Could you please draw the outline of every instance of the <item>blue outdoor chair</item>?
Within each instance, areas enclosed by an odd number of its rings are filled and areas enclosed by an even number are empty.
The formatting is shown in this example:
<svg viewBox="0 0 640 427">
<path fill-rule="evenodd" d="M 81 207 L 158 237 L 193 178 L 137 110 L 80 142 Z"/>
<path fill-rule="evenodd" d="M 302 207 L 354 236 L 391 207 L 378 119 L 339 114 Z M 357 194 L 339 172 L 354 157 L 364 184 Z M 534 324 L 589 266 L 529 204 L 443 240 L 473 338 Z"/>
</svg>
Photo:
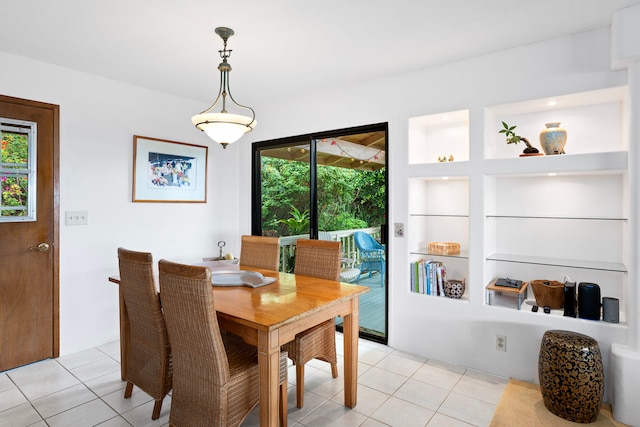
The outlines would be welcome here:
<svg viewBox="0 0 640 427">
<path fill-rule="evenodd" d="M 360 261 L 361 259 L 360 270 L 355 283 L 359 283 L 360 276 L 365 269 L 369 272 L 369 277 L 371 277 L 373 271 L 379 271 L 381 276 L 381 286 L 384 286 L 385 260 L 385 247 L 368 234 L 364 232 L 358 231 L 354 233 L 354 242 L 360 253 Z"/>
</svg>

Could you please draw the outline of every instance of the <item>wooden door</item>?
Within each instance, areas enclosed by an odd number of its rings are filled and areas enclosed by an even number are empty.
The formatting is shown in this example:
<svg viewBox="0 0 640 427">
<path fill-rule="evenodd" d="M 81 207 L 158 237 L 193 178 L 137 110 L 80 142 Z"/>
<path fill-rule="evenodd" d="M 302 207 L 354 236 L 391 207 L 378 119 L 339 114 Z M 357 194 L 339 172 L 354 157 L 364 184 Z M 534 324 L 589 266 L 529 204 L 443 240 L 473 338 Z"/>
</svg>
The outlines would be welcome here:
<svg viewBox="0 0 640 427">
<path fill-rule="evenodd" d="M 12 368 L 59 355 L 58 222 L 58 212 L 59 106 L 20 99 L 0 95 L 0 122 L 5 121 L 9 126 L 21 121 L 36 123 L 35 146 L 36 158 L 35 193 L 35 220 L 14 222 L 0 222 L 0 372 Z M 9 190 L 6 185 L 9 179 L 0 177 L 0 194 Z"/>
</svg>

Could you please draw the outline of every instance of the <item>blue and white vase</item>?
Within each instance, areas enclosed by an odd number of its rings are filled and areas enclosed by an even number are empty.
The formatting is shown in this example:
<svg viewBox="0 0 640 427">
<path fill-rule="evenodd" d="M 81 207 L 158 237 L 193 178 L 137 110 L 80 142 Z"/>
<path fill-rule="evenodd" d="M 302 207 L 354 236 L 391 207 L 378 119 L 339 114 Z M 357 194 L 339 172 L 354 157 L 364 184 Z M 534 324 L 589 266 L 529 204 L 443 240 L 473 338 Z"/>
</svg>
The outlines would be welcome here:
<svg viewBox="0 0 640 427">
<path fill-rule="evenodd" d="M 543 150 L 546 155 L 565 154 L 564 148 L 566 143 L 567 135 L 566 130 L 560 127 L 560 122 L 545 123 L 546 129 L 542 130 L 540 134 L 540 143 Z"/>
</svg>

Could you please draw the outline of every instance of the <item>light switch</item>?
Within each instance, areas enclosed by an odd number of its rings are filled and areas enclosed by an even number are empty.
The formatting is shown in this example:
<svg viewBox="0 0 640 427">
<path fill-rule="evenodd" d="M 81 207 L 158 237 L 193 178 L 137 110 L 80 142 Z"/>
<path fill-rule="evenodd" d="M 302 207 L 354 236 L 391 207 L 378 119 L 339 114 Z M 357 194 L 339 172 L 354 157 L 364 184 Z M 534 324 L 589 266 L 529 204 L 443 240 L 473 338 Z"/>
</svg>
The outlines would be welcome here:
<svg viewBox="0 0 640 427">
<path fill-rule="evenodd" d="M 72 225 L 88 225 L 88 211 L 65 211 L 65 225 L 69 226 Z"/>
</svg>

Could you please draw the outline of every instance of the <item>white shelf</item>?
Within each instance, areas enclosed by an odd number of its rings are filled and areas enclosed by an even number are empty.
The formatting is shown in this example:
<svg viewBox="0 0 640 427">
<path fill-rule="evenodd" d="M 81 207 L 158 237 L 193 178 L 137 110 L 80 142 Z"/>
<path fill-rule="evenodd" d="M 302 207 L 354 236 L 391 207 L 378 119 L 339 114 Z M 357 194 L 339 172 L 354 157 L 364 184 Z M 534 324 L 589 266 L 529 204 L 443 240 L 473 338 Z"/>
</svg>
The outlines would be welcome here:
<svg viewBox="0 0 640 427">
<path fill-rule="evenodd" d="M 628 153 L 623 151 L 597 153 L 557 155 L 503 159 L 491 159 L 485 160 L 484 170 L 487 176 L 531 176 L 546 175 L 553 173 L 558 175 L 610 173 L 621 173 L 626 172 L 628 164 Z"/>
<path fill-rule="evenodd" d="M 411 255 L 422 256 L 434 257 L 455 258 L 464 259 L 468 259 L 469 256 L 468 251 L 461 251 L 457 254 L 440 254 L 429 252 L 426 248 L 422 248 L 411 252 L 410 251 Z"/>
<path fill-rule="evenodd" d="M 437 296 L 421 293 L 411 291 L 413 295 L 416 295 L 424 297 L 431 301 L 435 301 L 437 303 L 448 303 L 446 302 L 469 304 L 469 301 L 467 291 L 465 293 L 461 298 L 451 298 L 444 296 Z"/>
<path fill-rule="evenodd" d="M 569 220 L 592 221 L 629 221 L 625 216 L 625 218 L 619 217 L 580 217 L 558 216 L 551 216 L 537 215 L 533 216 L 523 215 L 486 215 L 487 218 L 493 218 L 516 219 L 538 219 L 561 220 Z"/>
<path fill-rule="evenodd" d="M 627 273 L 626 267 L 623 264 L 612 262 L 592 261 L 573 259 L 551 258 L 545 257 L 495 253 L 487 257 L 487 261 L 505 262 L 551 266 L 567 268 L 573 268 L 614 272 Z"/>
<path fill-rule="evenodd" d="M 533 316 L 556 318 L 561 317 L 566 321 L 581 322 L 592 322 L 601 326 L 608 327 L 615 327 L 626 328 L 627 326 L 626 319 L 620 317 L 619 322 L 607 322 L 603 320 L 584 319 L 579 317 L 564 316 L 564 309 L 551 309 L 549 314 L 543 311 L 543 307 L 539 307 L 537 312 L 532 311 L 533 306 L 537 305 L 535 298 L 532 297 L 525 300 L 522 305 L 521 311 Z"/>
<path fill-rule="evenodd" d="M 411 213 L 408 215 L 415 217 L 432 217 L 453 218 L 468 218 L 469 216 L 465 214 L 439 214 L 417 213 Z"/>
</svg>

